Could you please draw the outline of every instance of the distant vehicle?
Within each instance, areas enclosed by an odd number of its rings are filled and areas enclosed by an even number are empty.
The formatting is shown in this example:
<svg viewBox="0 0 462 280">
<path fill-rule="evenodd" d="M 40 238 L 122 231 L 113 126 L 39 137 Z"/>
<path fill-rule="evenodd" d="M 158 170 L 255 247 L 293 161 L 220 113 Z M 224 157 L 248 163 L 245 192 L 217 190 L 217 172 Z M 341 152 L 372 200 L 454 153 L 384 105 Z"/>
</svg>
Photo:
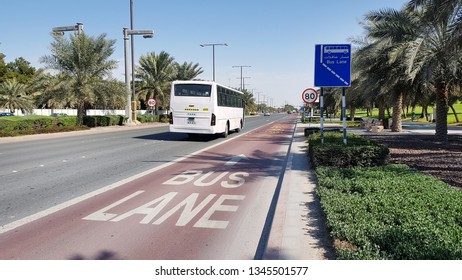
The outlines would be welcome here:
<svg viewBox="0 0 462 280">
<path fill-rule="evenodd" d="M 219 84 L 215 82 L 197 81 L 176 81 L 172 83 L 170 102 L 170 132 L 187 133 L 191 135 L 200 134 L 216 134 L 221 133 L 224 137 L 228 136 L 229 131 L 234 130 L 239 131 L 243 128 L 245 119 L 244 112 L 245 103 L 243 93 L 225 86 Z"/>
<path fill-rule="evenodd" d="M 14 114 L 9 112 L 0 112 L 0 117 L 3 116 L 14 116 Z"/>
<path fill-rule="evenodd" d="M 69 116 L 65 113 L 53 113 L 49 115 L 52 116 L 56 116 L 54 117 L 59 116 Z"/>
<path fill-rule="evenodd" d="M 270 113 L 268 112 L 264 112 L 264 116 L 270 116 Z"/>
</svg>

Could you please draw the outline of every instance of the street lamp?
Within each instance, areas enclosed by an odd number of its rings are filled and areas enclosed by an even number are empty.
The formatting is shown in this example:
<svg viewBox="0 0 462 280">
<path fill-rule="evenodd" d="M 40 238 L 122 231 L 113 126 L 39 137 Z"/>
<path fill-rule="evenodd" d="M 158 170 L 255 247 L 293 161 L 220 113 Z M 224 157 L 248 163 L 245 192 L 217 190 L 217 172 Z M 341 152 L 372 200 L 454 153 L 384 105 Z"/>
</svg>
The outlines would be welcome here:
<svg viewBox="0 0 462 280">
<path fill-rule="evenodd" d="M 127 96 L 126 112 L 127 124 L 132 125 L 135 117 L 136 109 L 136 103 L 133 111 L 132 104 L 132 95 L 130 91 L 129 69 L 128 62 L 129 59 L 128 46 L 129 35 L 133 36 L 134 35 L 141 35 L 145 38 L 152 38 L 154 33 L 153 30 L 130 30 L 127 28 L 123 28 L 124 49 L 125 73 L 126 92 Z"/>
<path fill-rule="evenodd" d="M 202 44 L 199 46 L 203 47 L 212 46 L 213 50 L 213 81 L 215 81 L 215 46 L 229 46 L 225 43 L 215 43 L 213 44 Z"/>
<path fill-rule="evenodd" d="M 79 36 L 82 32 L 83 34 L 83 23 L 78 22 L 75 26 L 70 26 L 54 27 L 52 30 L 53 33 L 59 35 L 64 35 L 64 32 L 71 31 L 76 31 L 76 32 Z"/>
<path fill-rule="evenodd" d="M 244 65 L 240 65 L 238 66 L 231 66 L 234 68 L 240 68 L 241 70 L 240 78 L 241 80 L 240 90 L 242 90 L 244 86 L 243 83 L 244 83 L 243 78 L 242 72 L 242 68 L 246 67 L 250 67 L 252 66 Z"/>
</svg>

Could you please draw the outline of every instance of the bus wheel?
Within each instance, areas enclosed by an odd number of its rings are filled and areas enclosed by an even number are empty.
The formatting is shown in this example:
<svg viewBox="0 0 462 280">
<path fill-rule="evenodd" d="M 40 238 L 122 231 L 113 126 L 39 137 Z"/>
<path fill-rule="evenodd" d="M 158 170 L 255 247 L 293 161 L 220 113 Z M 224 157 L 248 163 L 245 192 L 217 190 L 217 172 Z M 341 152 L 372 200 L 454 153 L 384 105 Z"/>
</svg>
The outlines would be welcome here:
<svg viewBox="0 0 462 280">
<path fill-rule="evenodd" d="M 224 137 L 222 138 L 227 138 L 229 134 L 229 122 L 228 122 L 225 127 L 225 130 L 222 135 Z"/>
</svg>

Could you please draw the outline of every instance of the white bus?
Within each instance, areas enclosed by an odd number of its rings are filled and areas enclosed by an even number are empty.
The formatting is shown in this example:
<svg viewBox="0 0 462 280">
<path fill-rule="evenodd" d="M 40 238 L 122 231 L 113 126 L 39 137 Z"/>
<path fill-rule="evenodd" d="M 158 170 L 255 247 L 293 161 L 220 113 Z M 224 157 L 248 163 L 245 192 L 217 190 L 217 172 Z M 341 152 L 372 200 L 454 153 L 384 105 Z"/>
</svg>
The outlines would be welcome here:
<svg viewBox="0 0 462 280">
<path fill-rule="evenodd" d="M 243 93 L 225 86 L 219 84 L 215 82 L 199 81 L 174 81 L 171 88 L 170 105 L 170 132 L 188 133 L 191 136 L 197 134 L 222 134 L 225 138 L 231 130 L 239 131 L 243 128 L 245 120 L 244 113 L 245 102 Z"/>
</svg>

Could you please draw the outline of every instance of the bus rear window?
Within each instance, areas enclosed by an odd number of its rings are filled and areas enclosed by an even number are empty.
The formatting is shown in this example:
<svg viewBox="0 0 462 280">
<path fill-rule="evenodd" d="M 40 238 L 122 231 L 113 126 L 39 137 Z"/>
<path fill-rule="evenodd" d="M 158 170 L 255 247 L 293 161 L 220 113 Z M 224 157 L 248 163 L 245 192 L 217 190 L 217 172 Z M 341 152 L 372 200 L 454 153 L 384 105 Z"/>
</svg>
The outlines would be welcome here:
<svg viewBox="0 0 462 280">
<path fill-rule="evenodd" d="M 211 93 L 211 85 L 191 84 L 176 84 L 174 90 L 175 96 L 197 97 L 210 97 Z"/>
</svg>

